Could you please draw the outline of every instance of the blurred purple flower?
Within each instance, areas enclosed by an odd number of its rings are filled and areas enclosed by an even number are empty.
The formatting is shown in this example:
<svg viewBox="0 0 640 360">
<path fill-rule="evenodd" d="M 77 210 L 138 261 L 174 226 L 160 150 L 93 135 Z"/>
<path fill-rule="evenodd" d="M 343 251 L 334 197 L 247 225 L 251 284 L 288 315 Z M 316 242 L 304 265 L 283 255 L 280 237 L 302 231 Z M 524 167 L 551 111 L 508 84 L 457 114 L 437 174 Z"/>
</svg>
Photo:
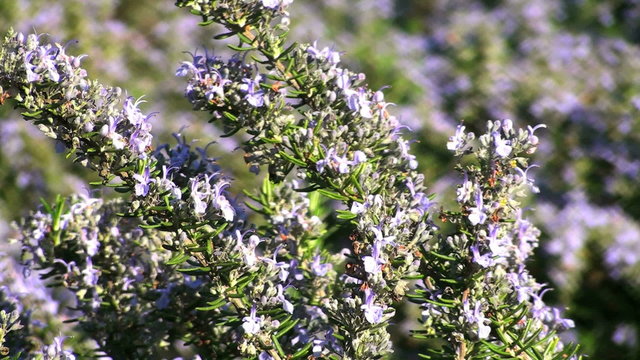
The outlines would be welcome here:
<svg viewBox="0 0 640 360">
<path fill-rule="evenodd" d="M 376 324 L 382 322 L 384 308 L 382 306 L 374 304 L 375 297 L 375 293 L 370 288 L 364 289 L 365 297 L 364 304 L 360 306 L 364 311 L 366 320 L 372 324 Z"/>
<path fill-rule="evenodd" d="M 321 256 L 317 254 L 314 258 L 314 260 L 311 264 L 311 269 L 315 276 L 325 276 L 332 268 L 332 264 L 330 263 L 321 263 Z"/>
</svg>

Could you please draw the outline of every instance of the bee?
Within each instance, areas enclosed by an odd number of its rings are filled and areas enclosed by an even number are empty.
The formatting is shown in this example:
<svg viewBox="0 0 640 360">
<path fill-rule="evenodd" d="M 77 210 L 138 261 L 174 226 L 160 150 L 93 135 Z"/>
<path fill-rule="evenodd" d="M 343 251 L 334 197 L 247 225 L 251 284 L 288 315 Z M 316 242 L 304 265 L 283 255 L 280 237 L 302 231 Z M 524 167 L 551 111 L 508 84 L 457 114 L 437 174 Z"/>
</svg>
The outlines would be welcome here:
<svg viewBox="0 0 640 360">
<path fill-rule="evenodd" d="M 362 280 L 366 280 L 366 278 L 363 274 L 363 270 L 361 266 L 357 264 L 353 263 L 347 263 L 345 266 L 346 270 L 346 274 L 357 279 Z"/>
<path fill-rule="evenodd" d="M 449 220 L 448 219 L 445 212 L 443 207 L 441 206 L 440 210 L 439 219 L 444 223 L 445 223 Z"/>
<path fill-rule="evenodd" d="M 271 90 L 273 90 L 275 92 L 279 92 L 282 87 L 283 86 L 281 82 L 278 81 L 271 85 Z"/>
<path fill-rule="evenodd" d="M 353 244 L 353 252 L 355 255 L 359 255 L 364 247 L 362 243 L 358 241 L 354 241 Z"/>
<path fill-rule="evenodd" d="M 0 94 L 0 105 L 3 105 L 6 100 L 6 99 L 10 98 L 10 94 L 7 92 L 2 92 L 4 93 Z"/>
<path fill-rule="evenodd" d="M 498 177 L 502 176 L 503 172 L 499 165 L 500 164 L 494 163 L 494 166 L 491 172 L 491 174 L 488 180 L 489 185 L 490 187 L 494 187 L 496 183 Z"/>
<path fill-rule="evenodd" d="M 463 303 L 467 301 L 469 296 L 470 291 L 469 289 L 465 289 L 462 294 L 462 301 Z"/>
<path fill-rule="evenodd" d="M 353 253 L 358 256 L 361 252 L 364 246 L 359 240 L 358 242 L 358 234 L 355 232 L 349 235 L 349 240 L 353 243 L 352 247 L 353 249 Z"/>
<path fill-rule="evenodd" d="M 499 213 L 501 210 L 501 208 L 499 208 L 495 210 L 490 217 L 493 223 L 498 223 L 500 221 L 500 217 Z"/>
</svg>

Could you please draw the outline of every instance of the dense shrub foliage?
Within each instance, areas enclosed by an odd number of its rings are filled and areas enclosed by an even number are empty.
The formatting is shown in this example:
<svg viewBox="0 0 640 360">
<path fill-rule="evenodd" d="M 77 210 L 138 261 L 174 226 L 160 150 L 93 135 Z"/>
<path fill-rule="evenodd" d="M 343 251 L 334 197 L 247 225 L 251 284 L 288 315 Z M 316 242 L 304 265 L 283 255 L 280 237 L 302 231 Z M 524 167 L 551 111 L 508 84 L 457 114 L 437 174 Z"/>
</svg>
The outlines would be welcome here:
<svg viewBox="0 0 640 360">
<path fill-rule="evenodd" d="M 177 0 L 184 13 L 158 2 L 64 2 L 15 1 L 0 5 L 7 28 L 0 50 L 0 109 L 7 120 L 0 121 L 0 195 L 4 257 L 0 278 L 0 355 L 9 358 L 255 358 L 264 359 L 315 358 L 578 359 L 583 352 L 598 358 L 633 358 L 637 353 L 638 243 L 638 176 L 637 117 L 640 106 L 637 24 L 640 8 L 635 2 L 509 1 L 407 1 Z M 77 37 L 87 57 L 73 43 L 52 40 L 56 36 Z"/>
</svg>

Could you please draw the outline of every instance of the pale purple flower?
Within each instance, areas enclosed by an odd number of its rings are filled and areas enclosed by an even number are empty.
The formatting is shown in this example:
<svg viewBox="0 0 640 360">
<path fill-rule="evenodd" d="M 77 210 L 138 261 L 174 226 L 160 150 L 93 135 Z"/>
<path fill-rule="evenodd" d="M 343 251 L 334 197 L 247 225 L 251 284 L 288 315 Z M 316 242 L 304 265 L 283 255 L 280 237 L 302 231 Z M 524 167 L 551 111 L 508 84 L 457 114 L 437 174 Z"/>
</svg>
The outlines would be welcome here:
<svg viewBox="0 0 640 360">
<path fill-rule="evenodd" d="M 243 238 L 243 234 L 238 230 L 236 230 L 236 237 L 237 241 L 234 250 L 239 251 L 242 253 L 244 261 L 247 266 L 252 267 L 257 263 L 257 257 L 255 253 L 256 247 L 263 241 L 257 236 L 252 234 L 249 238 L 249 241 L 247 245 L 244 244 Z"/>
<path fill-rule="evenodd" d="M 317 276 L 325 276 L 332 268 L 332 264 L 330 263 L 321 263 L 321 256 L 317 254 L 314 258 L 314 260 L 311 264 L 311 269 L 313 273 Z"/>
<path fill-rule="evenodd" d="M 144 123 L 147 119 L 145 115 L 141 113 L 138 107 L 140 103 L 146 102 L 140 98 L 134 101 L 134 97 L 128 97 L 124 103 L 123 111 L 125 116 L 131 124 L 135 126 L 139 126 Z"/>
<path fill-rule="evenodd" d="M 355 151 L 353 155 L 353 159 L 349 164 L 349 165 L 354 166 L 359 165 L 357 164 L 363 163 L 367 161 L 367 157 L 365 153 L 361 151 L 357 150 L 358 151 Z"/>
<path fill-rule="evenodd" d="M 499 226 L 493 225 L 489 225 L 488 229 L 490 233 L 487 239 L 489 242 L 489 248 L 493 257 L 497 257 L 504 258 L 508 256 L 510 251 L 511 243 L 508 238 L 503 237 L 498 239 Z"/>
<path fill-rule="evenodd" d="M 68 262 L 68 263 L 61 259 L 56 259 L 52 262 L 61 264 L 66 268 L 67 274 L 73 274 L 77 268 L 76 263 L 77 262 L 73 261 Z"/>
<path fill-rule="evenodd" d="M 546 316 L 549 310 L 549 309 L 544 302 L 542 298 L 546 292 L 551 290 L 548 288 L 543 290 L 538 294 L 530 294 L 533 299 L 533 306 L 531 310 L 532 316 L 535 318 L 543 320 Z"/>
<path fill-rule="evenodd" d="M 147 165 L 144 170 L 143 174 L 134 174 L 133 179 L 138 183 L 134 186 L 135 196 L 146 196 L 149 190 L 151 181 L 150 178 L 150 169 Z"/>
<path fill-rule="evenodd" d="M 57 61 L 57 54 L 62 49 L 51 47 L 51 45 L 41 46 L 31 51 L 26 55 L 24 64 L 27 75 L 27 81 L 32 82 L 39 81 L 43 78 L 36 72 L 40 69 L 45 70 L 49 79 L 55 82 L 60 82 L 60 75 L 56 67 Z M 33 60 L 38 59 L 38 65 L 33 65 Z"/>
<path fill-rule="evenodd" d="M 385 245 L 389 245 L 396 246 L 395 242 L 394 241 L 396 237 L 397 236 L 384 236 L 382 232 L 378 226 L 373 226 L 369 229 L 374 233 L 375 239 L 375 240 L 380 242 L 383 246 Z"/>
<path fill-rule="evenodd" d="M 447 149 L 452 151 L 456 151 L 461 150 L 464 146 L 466 141 L 465 140 L 465 135 L 464 131 L 465 127 L 466 126 L 458 125 L 455 133 L 453 136 L 449 137 L 449 141 L 447 143 Z"/>
<path fill-rule="evenodd" d="M 282 245 L 281 245 L 274 251 L 272 260 L 271 258 L 269 258 L 263 257 L 262 260 L 267 263 L 279 269 L 279 277 L 282 282 L 285 282 L 289 276 L 289 272 L 288 270 L 290 266 L 290 264 L 283 261 L 278 262 L 276 259 L 279 251 Z"/>
<path fill-rule="evenodd" d="M 470 248 L 472 252 L 472 257 L 474 262 L 480 265 L 481 267 L 486 268 L 495 265 L 495 262 L 490 254 L 487 254 L 481 255 L 479 250 L 479 246 L 477 244 L 473 244 Z"/>
<path fill-rule="evenodd" d="M 228 221 L 232 221 L 235 215 L 235 210 L 231 204 L 228 200 L 222 193 L 225 187 L 230 183 L 221 181 L 215 184 L 212 193 L 213 197 L 212 201 L 215 208 L 219 210 L 222 214 L 224 219 Z"/>
<path fill-rule="evenodd" d="M 178 200 L 182 198 L 182 193 L 180 188 L 170 179 L 169 174 L 173 168 L 168 167 L 165 165 L 162 166 L 163 173 L 162 177 L 157 179 L 153 180 L 157 185 L 161 192 L 169 191 L 174 198 Z"/>
<path fill-rule="evenodd" d="M 255 335 L 260 331 L 262 322 L 263 321 L 261 317 L 257 317 L 255 305 L 251 309 L 249 316 L 243 318 L 243 322 L 242 327 L 244 329 L 245 333 Z"/>
<path fill-rule="evenodd" d="M 638 341 L 637 330 L 635 326 L 628 324 L 619 324 L 616 328 L 612 336 L 612 341 L 618 345 L 625 345 L 632 348 L 636 346 Z"/>
<path fill-rule="evenodd" d="M 183 61 L 176 71 L 174 75 L 182 77 L 188 75 L 189 72 L 192 72 L 199 80 L 200 76 L 200 71 L 195 66 L 192 62 L 187 61 Z"/>
<path fill-rule="evenodd" d="M 151 146 L 152 141 L 153 137 L 150 133 L 150 128 L 144 125 L 149 125 L 148 123 L 144 123 L 132 133 L 129 139 L 129 144 L 132 151 L 139 154 L 141 158 L 146 158 L 146 154 L 147 148 Z"/>
<path fill-rule="evenodd" d="M 435 205 L 436 203 L 430 200 L 428 196 L 423 192 L 418 192 L 413 195 L 413 198 L 416 203 L 416 208 L 420 214 L 423 214 L 428 211 L 431 207 Z"/>
<path fill-rule="evenodd" d="M 575 327 L 575 323 L 573 320 L 563 317 L 560 309 L 556 307 L 552 307 L 550 312 L 549 319 L 555 326 L 554 327 L 564 330 L 570 329 Z"/>
<path fill-rule="evenodd" d="M 531 189 L 533 193 L 539 193 L 539 188 L 534 184 L 534 180 L 528 177 L 528 172 L 531 168 L 535 167 L 539 167 L 540 166 L 534 164 L 530 166 L 525 170 L 524 171 L 518 167 L 514 168 L 519 174 L 521 180 L 523 184 L 530 186 Z"/>
<path fill-rule="evenodd" d="M 291 259 L 289 266 L 290 277 L 298 281 L 302 281 L 304 278 L 304 274 L 301 270 L 298 265 L 298 261 L 295 259 Z"/>
<path fill-rule="evenodd" d="M 200 82 L 207 85 L 207 89 L 205 92 L 205 97 L 210 101 L 216 98 L 224 98 L 224 86 L 232 81 L 227 79 L 224 79 L 217 70 L 210 70 L 210 73 L 205 74 L 204 78 Z"/>
<path fill-rule="evenodd" d="M 89 287 L 93 287 L 97 285 L 100 271 L 97 269 L 93 268 L 91 257 L 86 257 L 86 267 L 82 270 L 83 280 L 84 284 Z"/>
<path fill-rule="evenodd" d="M 539 124 L 534 127 L 528 126 L 529 137 L 528 138 L 529 143 L 533 145 L 537 145 L 539 141 L 538 137 L 534 135 L 535 131 L 539 128 L 544 128 L 548 127 L 544 124 Z"/>
<path fill-rule="evenodd" d="M 349 167 L 351 164 L 351 162 L 347 160 L 346 156 L 339 156 L 335 148 L 331 148 L 327 150 L 326 149 L 325 158 L 320 160 L 316 162 L 316 170 L 320 173 L 324 172 L 324 168 L 328 166 L 339 173 L 344 174 L 349 173 Z"/>
<path fill-rule="evenodd" d="M 364 212 L 368 207 L 366 202 L 364 203 L 360 203 L 356 201 L 354 201 L 349 211 L 355 214 L 360 214 Z"/>
<path fill-rule="evenodd" d="M 266 352 L 265 353 L 264 351 L 260 353 L 258 357 L 258 360 L 273 360 L 274 358 Z"/>
<path fill-rule="evenodd" d="M 111 140 L 114 147 L 119 150 L 124 148 L 126 144 L 122 135 L 117 132 L 117 127 L 121 120 L 122 119 L 118 117 L 108 116 L 107 123 L 103 125 L 100 131 L 101 135 Z"/>
<path fill-rule="evenodd" d="M 244 79 L 242 80 L 244 84 L 240 85 L 240 89 L 246 92 L 247 94 L 245 98 L 249 104 L 255 107 L 260 107 L 264 105 L 264 92 L 260 88 L 260 81 L 262 77 L 259 73 L 254 79 Z"/>
<path fill-rule="evenodd" d="M 67 337 L 59 336 L 54 338 L 53 344 L 45 346 L 42 349 L 43 360 L 75 360 L 76 358 L 72 351 L 68 350 L 64 350 L 63 343 L 66 338 Z"/>
<path fill-rule="evenodd" d="M 472 324 L 476 324 L 478 328 L 477 335 L 479 339 L 487 339 L 489 336 L 491 330 L 490 326 L 486 325 L 487 319 L 481 309 L 482 304 L 478 301 L 476 302 L 473 310 L 470 309 L 469 301 L 465 301 L 463 304 L 464 315 L 467 321 Z"/>
<path fill-rule="evenodd" d="M 474 186 L 473 182 L 469 181 L 466 172 L 465 175 L 465 179 L 461 185 L 461 186 L 457 188 L 456 193 L 457 197 L 457 201 L 460 203 L 464 203 L 470 200 L 473 193 L 474 187 Z"/>
<path fill-rule="evenodd" d="M 279 284 L 278 283 L 277 288 L 278 294 L 277 292 L 276 299 L 278 299 L 283 305 L 283 309 L 287 312 L 291 314 L 293 314 L 294 309 L 294 305 L 289 301 L 286 298 L 284 294 L 284 286 L 283 288 L 282 284 Z"/>
<path fill-rule="evenodd" d="M 40 80 L 40 75 L 38 75 L 34 70 L 38 67 L 35 65 L 31 64 L 31 59 L 33 56 L 33 52 L 31 52 L 25 56 L 25 60 L 24 62 L 25 68 L 27 75 L 27 81 L 30 82 L 34 82 Z"/>
<path fill-rule="evenodd" d="M 528 300 L 535 291 L 532 287 L 528 285 L 529 278 L 527 273 L 524 270 L 524 265 L 520 265 L 519 272 L 517 273 L 511 272 L 506 274 L 507 279 L 511 284 L 515 291 L 519 302 L 524 302 Z"/>
<path fill-rule="evenodd" d="M 398 137 L 397 141 L 401 155 L 402 158 L 408 162 L 410 170 L 411 169 L 416 169 L 418 165 L 415 155 L 410 154 L 409 151 L 409 141 Z"/>
<path fill-rule="evenodd" d="M 350 87 L 351 87 L 352 83 L 351 76 L 350 76 L 348 71 L 344 69 L 337 69 L 336 72 L 337 73 L 336 80 L 336 86 L 344 92 L 351 91 Z"/>
<path fill-rule="evenodd" d="M 495 147 L 495 151 L 500 157 L 505 158 L 510 154 L 512 150 L 512 146 L 509 145 L 511 144 L 510 140 L 502 139 L 501 135 L 497 132 L 492 133 Z"/>
<path fill-rule="evenodd" d="M 191 190 L 190 195 L 192 202 L 193 200 L 194 212 L 198 215 L 202 215 L 206 213 L 207 207 L 207 203 L 206 201 L 208 197 L 208 190 L 202 191 L 199 189 L 206 186 L 209 184 L 202 184 L 199 180 L 194 178 L 190 180 L 190 184 L 191 184 L 190 188 Z"/>
<path fill-rule="evenodd" d="M 349 109 L 360 114 L 361 117 L 366 118 L 372 118 L 373 114 L 370 107 L 371 102 L 368 98 L 368 94 L 364 88 L 360 88 L 356 91 L 349 89 L 342 91 L 344 91 Z"/>
<path fill-rule="evenodd" d="M 380 272 L 383 264 L 385 263 L 380 257 L 381 248 L 385 244 L 381 241 L 374 241 L 372 247 L 372 251 L 371 256 L 365 256 L 362 258 L 365 271 L 370 274 L 376 274 Z"/>
<path fill-rule="evenodd" d="M 88 256 L 91 257 L 95 255 L 98 251 L 100 247 L 100 242 L 98 239 L 98 233 L 97 229 L 92 229 L 90 232 L 87 228 L 83 228 L 80 233 L 81 239 L 85 246 Z"/>
<path fill-rule="evenodd" d="M 468 216 L 469 221 L 474 225 L 483 224 L 486 220 L 488 216 L 485 213 L 485 208 L 483 203 L 482 192 L 478 190 L 475 195 L 475 204 L 476 206 L 470 209 L 470 213 Z"/>
<path fill-rule="evenodd" d="M 315 43 L 307 48 L 307 53 L 316 59 L 321 60 L 327 60 L 331 64 L 335 66 L 340 62 L 340 53 L 332 50 L 326 47 L 320 50 L 316 47 L 316 41 Z"/>
<path fill-rule="evenodd" d="M 513 123 L 511 119 L 506 119 L 502 121 L 502 129 L 505 134 L 507 134 L 513 130 Z"/>
<path fill-rule="evenodd" d="M 55 62 L 47 59 L 45 59 L 42 64 L 46 69 L 50 79 L 55 82 L 57 82 L 60 80 L 60 76 L 56 68 Z"/>
<path fill-rule="evenodd" d="M 262 3 L 264 7 L 271 8 L 276 8 L 281 4 L 281 0 L 262 0 Z"/>
<path fill-rule="evenodd" d="M 377 324 L 381 322 L 384 314 L 384 307 L 374 303 L 375 297 L 375 293 L 370 288 L 364 289 L 365 297 L 364 304 L 360 306 L 364 311 L 366 320 L 372 324 Z"/>
</svg>

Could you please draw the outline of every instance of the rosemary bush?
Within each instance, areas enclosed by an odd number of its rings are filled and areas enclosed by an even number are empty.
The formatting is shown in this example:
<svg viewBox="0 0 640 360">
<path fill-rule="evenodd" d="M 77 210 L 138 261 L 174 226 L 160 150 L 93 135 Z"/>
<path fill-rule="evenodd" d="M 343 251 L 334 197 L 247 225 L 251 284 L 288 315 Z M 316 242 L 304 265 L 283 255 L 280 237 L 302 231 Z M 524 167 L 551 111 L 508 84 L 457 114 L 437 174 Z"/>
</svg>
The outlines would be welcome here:
<svg viewBox="0 0 640 360">
<path fill-rule="evenodd" d="M 455 205 L 445 207 L 437 195 L 429 192 L 411 149 L 411 130 L 399 122 L 382 89 L 369 88 L 364 74 L 350 70 L 341 63 L 342 52 L 322 45 L 289 41 L 289 0 L 179 0 L 176 5 L 199 17 L 202 25 L 216 24 L 225 31 L 215 35 L 236 54 L 227 59 L 199 50 L 178 66 L 175 75 L 185 78 L 185 99 L 211 122 L 220 123 L 226 135 L 246 134 L 241 145 L 249 171 L 264 177 L 260 189 L 242 189 L 245 197 L 232 197 L 233 180 L 205 148 L 195 146 L 179 132 L 169 144 L 154 142 L 151 116 L 140 111 L 141 100 L 90 78 L 82 65 L 83 55 L 70 55 L 65 45 L 47 42 L 46 36 L 8 31 L 0 49 L 0 90 L 3 104 L 20 108 L 24 118 L 65 148 L 66 155 L 94 172 L 99 179 L 91 184 L 124 195 L 101 198 L 83 194 L 48 201 L 16 224 L 25 272 L 36 271 L 49 287 L 69 289 L 72 315 L 68 320 L 75 347 L 66 347 L 63 334 L 41 347 L 30 340 L 30 313 L 12 287 L 2 288 L 1 351 L 8 358 L 72 359 L 78 357 L 147 358 L 370 359 L 384 358 L 395 350 L 389 329 L 398 311 L 410 302 L 419 308 L 421 316 L 412 323 L 411 336 L 424 342 L 422 357 L 434 359 L 580 359 L 577 346 L 562 341 L 557 333 L 575 326 L 559 309 L 545 304 L 543 297 L 548 289 L 527 271 L 527 260 L 538 245 L 540 232 L 527 218 L 531 212 L 522 208 L 522 197 L 540 192 L 531 177 L 530 155 L 536 151 L 542 124 L 520 128 L 508 119 L 488 121 L 484 132 L 475 134 L 460 124 L 445 146 L 456 156 L 459 183 L 455 189 Z"/>
</svg>

